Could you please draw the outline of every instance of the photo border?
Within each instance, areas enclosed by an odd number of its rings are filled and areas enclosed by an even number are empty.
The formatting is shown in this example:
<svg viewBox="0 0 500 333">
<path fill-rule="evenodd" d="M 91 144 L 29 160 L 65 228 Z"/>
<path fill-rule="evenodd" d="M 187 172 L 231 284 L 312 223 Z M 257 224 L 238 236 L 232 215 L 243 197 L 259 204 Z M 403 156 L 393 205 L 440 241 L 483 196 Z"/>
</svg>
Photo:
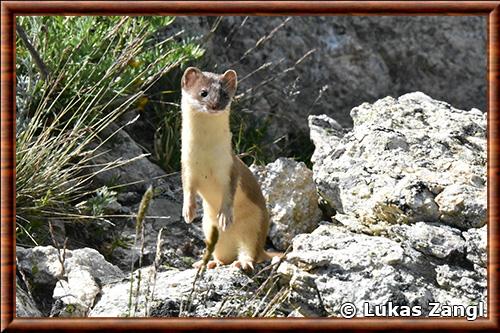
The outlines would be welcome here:
<svg viewBox="0 0 500 333">
<path fill-rule="evenodd" d="M 499 202 L 499 149 L 500 141 L 498 107 L 499 85 L 499 1 L 290 1 L 86 1 L 2 1 L 1 6 L 1 126 L 1 322 L 0 331 L 17 332 L 30 330 L 38 332 L 67 331 L 189 331 L 255 330 L 272 331 L 309 331 L 342 329 L 417 329 L 472 329 L 491 330 L 499 328 L 498 278 L 499 272 L 499 231 L 498 226 L 499 214 L 495 202 Z M 488 298 L 488 317 L 474 321 L 449 318 L 438 319 L 434 318 L 355 318 L 351 319 L 331 318 L 153 318 L 15 318 L 15 110 L 15 25 L 15 15 L 218 15 L 256 15 L 260 16 L 299 15 L 478 15 L 487 16 L 487 134 L 488 138 L 487 165 L 488 266 L 487 270 Z"/>
</svg>

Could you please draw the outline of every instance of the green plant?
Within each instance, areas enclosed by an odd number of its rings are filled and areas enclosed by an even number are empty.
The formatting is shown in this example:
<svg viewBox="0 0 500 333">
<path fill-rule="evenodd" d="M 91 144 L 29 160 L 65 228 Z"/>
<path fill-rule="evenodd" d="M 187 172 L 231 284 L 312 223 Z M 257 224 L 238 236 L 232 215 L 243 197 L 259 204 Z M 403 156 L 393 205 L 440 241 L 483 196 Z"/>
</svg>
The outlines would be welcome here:
<svg viewBox="0 0 500 333">
<path fill-rule="evenodd" d="M 174 19 L 167 17 L 73 17 L 52 16 L 48 17 L 17 17 L 18 27 L 27 38 L 16 39 L 16 78 L 19 83 L 17 96 L 16 173 L 17 237 L 23 241 L 37 243 L 33 236 L 33 221 L 43 221 L 49 218 L 70 219 L 94 218 L 93 213 L 100 213 L 100 208 L 90 213 L 81 210 L 79 203 L 95 193 L 88 188 L 89 181 L 97 174 L 145 156 L 141 155 L 128 160 L 119 159 L 102 165 L 92 165 L 98 149 L 113 136 L 101 137 L 102 131 L 128 110 L 141 106 L 148 91 L 159 78 L 188 61 L 201 55 L 203 51 L 193 43 L 174 40 L 173 36 L 164 38 L 158 35 L 159 28 L 170 24 Z M 42 59 L 45 70 L 41 70 L 36 58 Z"/>
<path fill-rule="evenodd" d="M 100 216 L 104 214 L 105 210 L 108 206 L 116 201 L 116 192 L 110 190 L 105 186 L 104 186 L 96 190 L 95 195 L 87 200 L 82 202 L 86 209 L 89 213 L 89 215 L 94 216 Z"/>
<path fill-rule="evenodd" d="M 28 36 L 32 36 L 33 46 L 37 48 L 45 67 L 49 74 L 47 80 L 42 80 L 44 75 L 40 75 L 35 61 L 26 61 L 28 52 L 21 39 L 17 39 L 18 59 L 16 67 L 18 78 L 31 74 L 32 82 L 32 94 L 35 102 L 43 98 L 48 87 L 44 81 L 55 78 L 55 73 L 62 74 L 61 80 L 71 78 L 72 82 L 71 89 L 58 100 L 61 105 L 73 97 L 72 93 L 88 94 L 88 90 L 95 84 L 102 84 L 103 80 L 110 85 L 110 89 L 94 91 L 88 95 L 93 98 L 99 92 L 103 101 L 115 98 L 118 91 L 123 98 L 131 93 L 139 91 L 154 79 L 158 78 L 158 70 L 163 67 L 186 61 L 199 56 L 203 51 L 195 44 L 187 40 L 175 41 L 174 36 L 162 37 L 159 29 L 172 23 L 173 17 L 86 17 L 56 16 L 26 17 L 20 16 L 17 23 L 22 29 L 26 29 Z M 34 106 L 40 103 L 28 103 Z"/>
<path fill-rule="evenodd" d="M 268 119 L 259 119 L 243 113 L 239 106 L 235 105 L 235 109 L 231 114 L 231 130 L 233 134 L 232 140 L 234 149 L 247 164 L 255 163 L 261 165 L 271 162 L 271 157 L 266 148 L 266 140 L 268 140 Z"/>
<path fill-rule="evenodd" d="M 181 119 L 180 110 L 173 108 L 169 108 L 161 120 L 160 124 L 156 130 L 154 140 L 154 146 L 155 158 L 157 162 L 162 168 L 168 172 L 178 171 L 180 168 L 180 155 L 181 143 L 180 139 Z"/>
</svg>

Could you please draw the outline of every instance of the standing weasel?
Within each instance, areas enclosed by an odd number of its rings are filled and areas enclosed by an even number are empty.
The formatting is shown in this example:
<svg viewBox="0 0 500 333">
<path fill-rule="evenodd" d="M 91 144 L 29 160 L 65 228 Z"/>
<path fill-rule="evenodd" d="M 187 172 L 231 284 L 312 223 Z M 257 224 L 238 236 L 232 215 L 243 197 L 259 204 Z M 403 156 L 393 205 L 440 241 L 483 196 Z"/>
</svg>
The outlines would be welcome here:
<svg viewBox="0 0 500 333">
<path fill-rule="evenodd" d="M 214 259 L 206 265 L 210 268 L 231 263 L 236 267 L 244 269 L 253 269 L 254 263 L 269 259 L 270 255 L 263 250 L 268 232 L 269 219 L 265 201 L 259 185 L 251 171 L 232 151 L 229 121 L 230 105 L 237 86 L 237 73 L 231 69 L 220 75 L 202 71 L 193 67 L 188 67 L 181 80 L 182 92 L 182 151 L 183 217 L 187 223 L 191 223 L 196 214 L 196 194 L 200 195 L 203 201 L 203 228 L 206 239 L 210 239 L 210 234 L 213 227 L 218 227 L 219 235 L 213 254 Z"/>
</svg>

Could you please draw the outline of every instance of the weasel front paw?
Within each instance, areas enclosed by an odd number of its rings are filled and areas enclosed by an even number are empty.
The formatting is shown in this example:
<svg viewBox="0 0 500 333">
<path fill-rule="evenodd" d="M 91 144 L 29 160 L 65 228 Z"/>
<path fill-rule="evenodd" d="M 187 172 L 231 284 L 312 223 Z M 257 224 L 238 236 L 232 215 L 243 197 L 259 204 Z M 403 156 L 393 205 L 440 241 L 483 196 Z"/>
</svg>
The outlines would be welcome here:
<svg viewBox="0 0 500 333">
<path fill-rule="evenodd" d="M 192 203 L 186 202 L 184 202 L 183 207 L 183 213 L 182 211 L 183 217 L 186 223 L 191 223 L 196 217 L 196 203 L 190 202 Z"/>
<path fill-rule="evenodd" d="M 232 224 L 233 220 L 232 207 L 223 207 L 219 212 L 217 216 L 218 224 L 219 222 L 219 227 L 224 231 Z"/>
</svg>

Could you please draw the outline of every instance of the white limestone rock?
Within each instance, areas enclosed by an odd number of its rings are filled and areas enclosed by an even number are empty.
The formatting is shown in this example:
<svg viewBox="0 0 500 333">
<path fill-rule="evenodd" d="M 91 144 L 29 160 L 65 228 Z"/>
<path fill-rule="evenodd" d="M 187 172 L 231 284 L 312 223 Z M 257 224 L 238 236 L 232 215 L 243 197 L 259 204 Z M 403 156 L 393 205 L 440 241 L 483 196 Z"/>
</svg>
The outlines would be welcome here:
<svg viewBox="0 0 500 333">
<path fill-rule="evenodd" d="M 312 171 L 302 162 L 297 162 L 292 159 L 286 158 L 279 158 L 274 162 L 262 167 L 252 166 L 252 170 L 257 177 L 262 189 L 263 194 L 266 200 L 271 222 L 270 227 L 269 236 L 275 248 L 281 250 L 286 250 L 290 244 L 293 237 L 301 233 L 310 232 L 316 228 L 321 216 L 321 212 L 318 206 L 318 196 L 313 179 Z"/>
</svg>

